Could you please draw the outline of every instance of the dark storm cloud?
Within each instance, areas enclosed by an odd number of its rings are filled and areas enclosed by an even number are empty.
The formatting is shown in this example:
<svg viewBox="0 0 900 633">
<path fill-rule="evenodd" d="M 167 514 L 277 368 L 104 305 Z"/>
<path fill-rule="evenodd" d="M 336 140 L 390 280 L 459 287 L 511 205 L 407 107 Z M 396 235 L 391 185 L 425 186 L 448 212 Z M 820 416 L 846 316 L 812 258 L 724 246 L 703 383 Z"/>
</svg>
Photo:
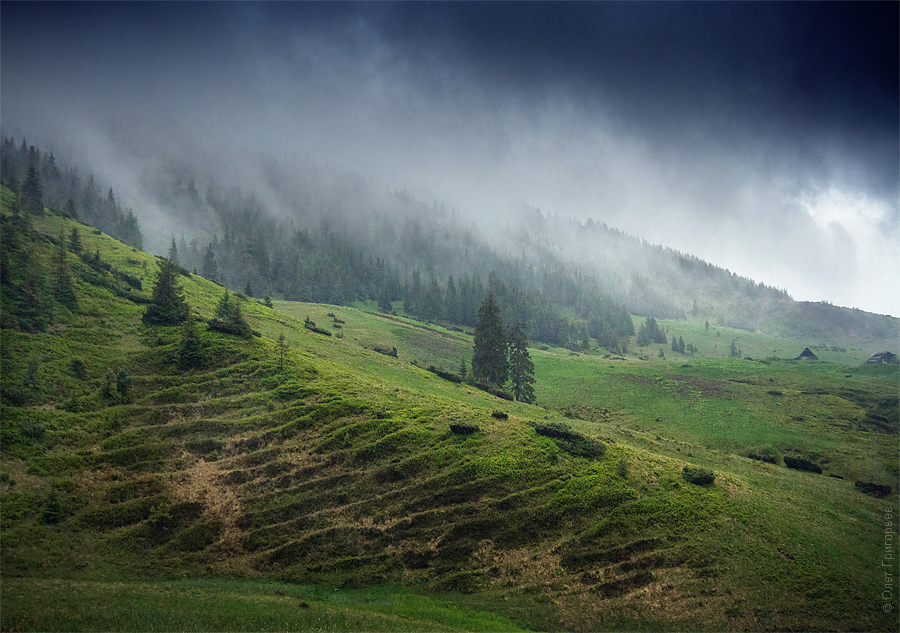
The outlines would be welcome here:
<svg viewBox="0 0 900 633">
<path fill-rule="evenodd" d="M 761 137 L 781 146 L 820 152 L 835 144 L 867 162 L 866 176 L 881 190 L 896 192 L 898 119 L 898 5 L 894 3 L 808 3 L 590 3 L 558 4 L 532 3 L 511 7 L 503 3 L 430 4 L 400 7 L 376 16 L 380 29 L 411 58 L 427 57 L 427 51 L 440 50 L 441 55 L 464 67 L 483 85 L 500 86 L 526 101 L 541 100 L 550 91 L 563 90 L 586 109 L 598 108 L 650 136 L 686 142 L 700 130 L 726 143 Z"/>
<path fill-rule="evenodd" d="M 3 132 L 76 150 L 138 197 L 140 173 L 166 159 L 263 188 L 263 156 L 303 157 L 348 167 L 396 187 L 413 187 L 481 218 L 524 202 L 563 215 L 590 216 L 790 290 L 798 297 L 854 303 L 888 283 L 897 291 L 897 275 L 872 270 L 897 267 L 899 119 L 898 3 L 127 3 L 1 3 Z M 888 258 L 889 266 L 864 260 L 871 253 Z"/>
</svg>

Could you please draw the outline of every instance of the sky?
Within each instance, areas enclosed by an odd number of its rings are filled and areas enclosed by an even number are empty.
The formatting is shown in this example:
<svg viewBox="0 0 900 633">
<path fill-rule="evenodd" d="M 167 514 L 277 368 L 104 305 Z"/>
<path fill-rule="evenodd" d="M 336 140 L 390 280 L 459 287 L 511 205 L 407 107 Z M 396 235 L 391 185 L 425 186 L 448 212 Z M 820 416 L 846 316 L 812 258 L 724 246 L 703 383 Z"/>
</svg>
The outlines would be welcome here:
<svg viewBox="0 0 900 633">
<path fill-rule="evenodd" d="M 474 221 L 495 226 L 524 206 L 567 217 L 590 218 L 788 291 L 793 297 L 900 315 L 900 6 L 897 2 L 835 2 L 323 3 L 15 3 L 0 3 L 0 115 L 4 133 L 86 160 L 117 188 L 151 230 L 169 232 L 139 199 L 141 172 L 171 159 L 201 166 L 251 186 L 266 158 L 312 160 L 352 171 L 392 189 L 411 189 L 418 197 L 447 204 Z"/>
</svg>

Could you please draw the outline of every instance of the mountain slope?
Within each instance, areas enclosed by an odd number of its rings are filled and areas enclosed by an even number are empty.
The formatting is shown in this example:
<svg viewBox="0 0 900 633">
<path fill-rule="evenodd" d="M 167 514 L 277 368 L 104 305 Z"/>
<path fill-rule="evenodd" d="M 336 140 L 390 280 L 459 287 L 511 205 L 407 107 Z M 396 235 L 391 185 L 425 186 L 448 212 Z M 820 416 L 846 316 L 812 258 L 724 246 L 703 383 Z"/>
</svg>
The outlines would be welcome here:
<svg viewBox="0 0 900 633">
<path fill-rule="evenodd" d="M 25 331 L 6 322 L 2 332 L 3 577 L 80 579 L 201 577 L 254 578 L 343 586 L 397 583 L 429 592 L 464 592 L 454 600 L 498 612 L 520 625 L 545 629 L 633 628 L 712 630 L 742 628 L 885 629 L 893 623 L 870 593 L 871 552 L 877 552 L 883 502 L 859 493 L 850 483 L 739 457 L 742 437 L 726 452 L 689 426 L 693 406 L 707 409 L 712 422 L 738 405 L 712 388 L 720 378 L 758 379 L 762 390 L 788 390 L 799 411 L 815 400 L 807 424 L 856 419 L 861 415 L 844 397 L 832 400 L 801 393 L 808 385 L 830 388 L 838 375 L 818 368 L 757 373 L 766 365 L 739 360 L 710 361 L 684 392 L 672 380 L 683 363 L 628 361 L 535 350 L 539 406 L 507 402 L 415 367 L 409 361 L 455 367 L 471 339 L 459 333 L 331 306 L 277 302 L 280 311 L 240 298 L 244 314 L 259 335 L 246 339 L 199 327 L 204 359 L 200 367 L 186 371 L 179 366 L 182 327 L 147 327 L 140 321 L 155 278 L 155 258 L 57 215 L 32 217 L 35 236 L 21 233 L 15 256 L 28 250 L 30 264 L 4 281 L 4 308 L 22 309 L 26 276 L 52 270 L 60 249 L 54 237 L 79 229 L 85 253 L 99 253 L 99 259 L 66 253 L 76 292 L 75 310 L 51 302 L 45 330 Z M 832 444 L 843 465 L 864 454 L 873 463 L 844 473 L 883 482 L 898 473 L 885 464 L 898 424 L 889 418 L 882 429 L 849 428 Z M 211 319 L 224 289 L 187 271 L 179 278 L 191 309 L 201 319 Z M 881 368 L 860 374 L 846 397 L 878 403 L 897 376 Z M 685 465 L 713 467 L 716 481 L 703 487 L 684 480 Z M 754 389 L 740 394 L 751 410 L 758 410 L 764 394 Z M 288 348 L 282 369 L 275 337 L 284 333 Z M 4 235 L 16 231 L 5 204 Z M 479 427 L 471 434 L 455 433 L 450 424 Z M 397 359 L 369 348 L 397 346 Z M 331 336 L 303 327 L 306 315 Z M 3 600 L 15 600 L 4 582 Z"/>
</svg>

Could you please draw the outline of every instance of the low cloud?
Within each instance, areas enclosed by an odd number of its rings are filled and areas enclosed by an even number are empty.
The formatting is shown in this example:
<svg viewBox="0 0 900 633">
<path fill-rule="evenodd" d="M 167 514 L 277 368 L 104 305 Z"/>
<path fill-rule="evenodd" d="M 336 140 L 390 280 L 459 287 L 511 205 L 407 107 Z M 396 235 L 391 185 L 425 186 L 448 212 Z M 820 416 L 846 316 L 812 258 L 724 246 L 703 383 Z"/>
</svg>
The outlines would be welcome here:
<svg viewBox="0 0 900 633">
<path fill-rule="evenodd" d="M 170 233 L 175 221 L 142 196 L 147 176 L 165 165 L 181 165 L 256 192 L 279 214 L 291 207 L 269 190 L 266 165 L 316 164 L 354 171 L 383 189 L 405 189 L 453 208 L 466 218 L 495 228 L 524 204 L 566 217 L 591 218 L 789 291 L 795 298 L 830 301 L 900 315 L 898 147 L 897 59 L 880 55 L 885 7 L 661 6 L 575 6 L 568 12 L 550 5 L 504 6 L 172 5 L 49 6 L 39 11 L 4 3 L 2 57 L 4 131 L 72 154 L 114 184 L 152 232 Z"/>
</svg>

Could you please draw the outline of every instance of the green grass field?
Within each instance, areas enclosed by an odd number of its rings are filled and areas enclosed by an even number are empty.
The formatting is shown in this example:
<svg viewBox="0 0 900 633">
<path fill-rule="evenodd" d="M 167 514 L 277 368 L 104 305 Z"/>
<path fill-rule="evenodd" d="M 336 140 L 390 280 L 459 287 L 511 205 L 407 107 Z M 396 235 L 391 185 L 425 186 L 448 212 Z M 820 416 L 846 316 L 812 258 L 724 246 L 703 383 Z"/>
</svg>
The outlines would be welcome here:
<svg viewBox="0 0 900 633">
<path fill-rule="evenodd" d="M 155 277 L 155 258 L 59 216 L 34 218 L 38 234 L 52 237 L 77 225 L 88 253 L 98 252 L 111 270 L 97 271 L 69 252 L 79 309 L 55 309 L 54 322 L 39 334 L 3 327 L 0 502 L 0 628 L 7 630 L 512 630 L 893 630 L 898 619 L 883 609 L 884 507 L 897 508 L 898 368 L 859 366 L 870 353 L 851 349 L 819 362 L 787 361 L 809 344 L 694 323 L 659 322 L 701 349 L 693 356 L 639 347 L 626 355 L 534 348 L 537 404 L 508 402 L 420 369 L 431 364 L 451 372 L 471 356 L 472 338 L 462 332 L 353 308 L 274 301 L 273 309 L 247 297 L 240 305 L 257 335 L 246 339 L 201 328 L 203 367 L 184 371 L 179 366 L 180 327 L 146 327 L 140 320 Z M 179 277 L 194 314 L 210 319 L 224 289 L 191 274 Z M 681 475 L 685 465 L 713 470 L 714 483 L 695 486 Z M 38 238 L 32 256 L 50 271 L 57 246 Z M 869 497 L 854 486 L 856 480 L 893 486 L 888 498 Z M 823 474 L 788 469 L 784 458 L 801 458 L 819 465 Z M 732 338 L 738 337 L 747 360 L 726 358 Z M 283 333 L 289 349 L 281 369 L 275 339 Z M 451 422 L 478 426 L 471 436 L 451 433 Z M 141 281 L 142 289 L 123 287 L 123 274 Z M 304 328 L 307 316 L 331 336 Z"/>
</svg>

